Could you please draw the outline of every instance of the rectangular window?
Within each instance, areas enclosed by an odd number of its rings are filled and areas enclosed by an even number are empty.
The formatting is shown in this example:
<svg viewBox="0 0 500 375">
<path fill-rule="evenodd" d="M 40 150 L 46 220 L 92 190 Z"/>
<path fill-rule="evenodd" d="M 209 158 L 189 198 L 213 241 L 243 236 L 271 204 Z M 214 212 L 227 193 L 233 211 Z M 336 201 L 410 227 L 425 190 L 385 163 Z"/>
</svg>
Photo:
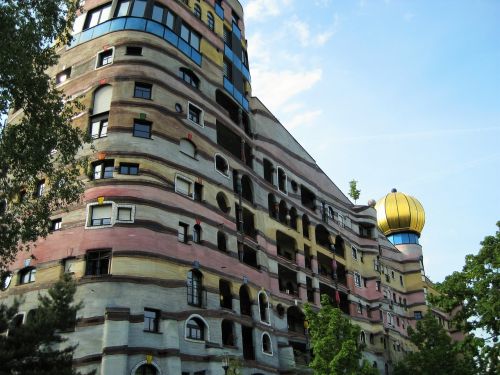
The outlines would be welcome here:
<svg viewBox="0 0 500 375">
<path fill-rule="evenodd" d="M 202 201 L 203 195 L 203 185 L 199 183 L 195 182 L 194 187 L 194 200 L 200 202 Z"/>
<path fill-rule="evenodd" d="M 120 17 L 127 16 L 130 2 L 130 0 L 121 0 L 117 6 L 116 9 L 115 13 L 115 17 Z"/>
<path fill-rule="evenodd" d="M 93 172 L 93 179 L 95 180 L 102 179 L 113 178 L 114 166 L 114 160 L 104 160 L 106 161 L 101 161 L 95 162 L 92 164 Z"/>
<path fill-rule="evenodd" d="M 354 273 L 354 279 L 356 288 L 357 287 L 361 287 L 361 277 L 359 273 Z"/>
<path fill-rule="evenodd" d="M 187 25 L 183 23 L 181 26 L 181 31 L 180 35 L 183 40 L 196 50 L 199 51 L 200 45 L 200 36 L 195 32 L 190 29 Z"/>
<path fill-rule="evenodd" d="M 232 34 L 230 30 L 228 28 L 224 27 L 223 32 L 223 39 L 225 44 L 230 48 L 232 48 Z"/>
<path fill-rule="evenodd" d="M 422 312 L 420 311 L 416 311 L 415 310 L 414 315 L 415 320 L 421 320 L 422 318 Z"/>
<path fill-rule="evenodd" d="M 92 121 L 91 126 L 91 137 L 94 139 L 105 137 L 107 136 L 108 120 L 106 117 L 105 119 L 97 120 Z"/>
<path fill-rule="evenodd" d="M 110 18 L 111 4 L 112 3 L 109 3 L 103 6 L 92 10 L 88 12 L 84 29 L 92 28 L 93 27 L 106 21 Z"/>
<path fill-rule="evenodd" d="M 149 332 L 159 332 L 159 315 L 160 317 L 159 311 L 151 309 L 144 309 L 144 331 Z"/>
<path fill-rule="evenodd" d="M 131 222 L 132 220 L 132 208 L 130 207 L 118 207 L 117 214 L 117 221 L 122 222 Z"/>
<path fill-rule="evenodd" d="M 86 257 L 86 266 L 85 275 L 104 275 L 109 274 L 110 263 L 111 255 L 111 250 L 98 250 L 96 251 L 91 251 L 87 252 Z"/>
<path fill-rule="evenodd" d="M 37 189 L 35 195 L 37 197 L 42 197 L 45 191 L 46 186 L 45 184 L 45 180 L 40 180 L 37 185 Z"/>
<path fill-rule="evenodd" d="M 125 163 L 120 163 L 119 168 L 119 172 L 120 174 L 129 175 L 138 175 L 139 173 L 139 164 Z"/>
<path fill-rule="evenodd" d="M 135 98 L 150 99 L 151 99 L 152 90 L 152 86 L 151 84 L 135 82 L 134 95 Z"/>
<path fill-rule="evenodd" d="M 68 79 L 70 78 L 72 69 L 69 67 L 56 75 L 56 84 L 60 84 L 64 82 Z"/>
<path fill-rule="evenodd" d="M 403 286 L 403 276 L 401 275 L 399 276 L 400 280 L 400 285 Z"/>
<path fill-rule="evenodd" d="M 188 241 L 188 229 L 189 225 L 185 223 L 179 222 L 178 229 L 178 241 L 183 243 L 187 243 Z"/>
<path fill-rule="evenodd" d="M 142 56 L 142 47 L 132 46 L 127 46 L 126 49 L 126 55 L 137 56 Z"/>
<path fill-rule="evenodd" d="M 224 59 L 223 62 L 223 72 L 225 77 L 231 82 L 232 82 L 232 63 L 230 62 L 226 59 Z"/>
<path fill-rule="evenodd" d="M 133 131 L 133 136 L 137 137 L 146 138 L 151 138 L 151 129 L 152 125 L 150 122 L 139 120 L 134 120 Z"/>
<path fill-rule="evenodd" d="M 62 225 L 62 218 L 58 218 L 51 221 L 50 231 L 56 231 L 61 229 Z"/>
<path fill-rule="evenodd" d="M 20 274 L 19 283 L 21 284 L 25 284 L 34 282 L 36 277 L 36 268 L 29 268 L 21 271 Z"/>
<path fill-rule="evenodd" d="M 356 260 L 358 259 L 358 255 L 357 250 L 355 247 L 352 247 L 352 257 L 355 261 Z"/>
<path fill-rule="evenodd" d="M 131 14 L 131 16 L 136 17 L 144 17 L 145 10 L 146 8 L 147 0 L 134 0 L 132 9 Z"/>
<path fill-rule="evenodd" d="M 178 193 L 191 197 L 193 196 L 193 185 L 192 181 L 189 180 L 180 176 L 176 176 L 175 183 L 175 191 Z"/>
<path fill-rule="evenodd" d="M 380 291 L 381 282 L 377 280 L 376 283 L 376 290 L 379 291 Z"/>
<path fill-rule="evenodd" d="M 96 68 L 108 65 L 112 63 L 113 61 L 113 55 L 114 49 L 111 48 L 106 50 L 99 53 L 98 53 L 97 57 L 97 61 Z"/>
<path fill-rule="evenodd" d="M 193 122 L 199 125 L 203 126 L 203 114 L 202 110 L 193 104 L 192 103 L 188 103 L 188 119 Z"/>
<path fill-rule="evenodd" d="M 103 204 L 101 205 L 95 205 L 90 207 L 90 226 L 100 226 L 111 225 L 111 221 L 112 205 L 110 204 Z"/>
</svg>

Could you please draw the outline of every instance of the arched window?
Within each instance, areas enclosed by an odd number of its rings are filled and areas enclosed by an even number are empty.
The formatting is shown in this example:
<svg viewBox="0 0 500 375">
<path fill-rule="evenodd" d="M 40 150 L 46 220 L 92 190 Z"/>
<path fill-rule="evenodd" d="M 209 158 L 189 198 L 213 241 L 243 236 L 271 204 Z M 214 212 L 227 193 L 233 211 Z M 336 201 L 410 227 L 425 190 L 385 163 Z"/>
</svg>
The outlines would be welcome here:
<svg viewBox="0 0 500 375">
<path fill-rule="evenodd" d="M 233 308 L 232 300 L 231 283 L 225 280 L 221 279 L 219 281 L 220 306 L 224 308 L 231 309 Z"/>
<path fill-rule="evenodd" d="M 321 246 L 325 247 L 330 250 L 330 245 L 329 234 L 328 230 L 322 225 L 320 224 L 318 225 L 317 225 L 315 230 L 316 238 L 316 243 Z"/>
<path fill-rule="evenodd" d="M 229 213 L 230 209 L 230 208 L 227 197 L 226 196 L 223 192 L 219 192 L 216 197 L 217 203 L 219 207 L 219 209 L 225 213 Z"/>
<path fill-rule="evenodd" d="M 362 344 L 366 344 L 366 335 L 364 331 L 361 331 L 360 336 L 360 343 Z"/>
<path fill-rule="evenodd" d="M 234 327 L 234 323 L 231 321 L 224 319 L 221 324 L 222 340 L 223 347 L 224 346 L 235 346 Z"/>
<path fill-rule="evenodd" d="M 215 154 L 215 169 L 224 176 L 229 178 L 229 165 L 227 161 L 223 156 L 219 154 Z"/>
<path fill-rule="evenodd" d="M 157 375 L 158 373 L 156 367 L 150 364 L 142 364 L 134 373 L 134 375 Z"/>
<path fill-rule="evenodd" d="M 195 88 L 199 88 L 199 86 L 200 80 L 192 70 L 182 67 L 181 66 L 178 73 L 180 78 L 184 81 L 190 85 Z"/>
<path fill-rule="evenodd" d="M 369 340 L 370 344 L 374 344 L 374 334 L 372 333 L 370 333 Z"/>
<path fill-rule="evenodd" d="M 253 203 L 253 192 L 252 183 L 250 179 L 247 175 L 243 175 L 241 178 L 242 193 L 242 197 L 248 201 L 252 203 Z"/>
<path fill-rule="evenodd" d="M 292 207 L 289 212 L 290 218 L 290 224 L 289 224 L 292 229 L 297 230 L 297 210 L 293 207 Z"/>
<path fill-rule="evenodd" d="M 202 304 L 202 274 L 197 270 L 192 270 L 188 272 L 187 283 L 187 301 L 189 305 L 198 306 L 199 308 Z"/>
<path fill-rule="evenodd" d="M 215 27 L 215 23 L 213 14 L 211 12 L 207 12 L 207 24 L 209 29 L 213 31 L 214 31 Z"/>
<path fill-rule="evenodd" d="M 243 315 L 253 316 L 252 315 L 251 307 L 252 305 L 248 288 L 245 284 L 240 287 L 239 295 L 240 299 L 240 313 Z"/>
<path fill-rule="evenodd" d="M 280 191 L 286 194 L 287 194 L 287 177 L 286 173 L 284 169 L 278 166 L 277 168 L 277 172 L 278 188 Z"/>
<path fill-rule="evenodd" d="M 307 215 L 305 213 L 302 217 L 302 231 L 303 235 L 305 238 L 309 238 L 309 231 L 310 221 Z"/>
<path fill-rule="evenodd" d="M 274 174 L 273 176 L 274 168 L 272 162 L 265 158 L 263 160 L 264 176 L 265 180 L 271 184 L 274 184 Z"/>
<path fill-rule="evenodd" d="M 267 295 L 264 291 L 260 291 L 258 295 L 259 309 L 260 316 L 260 320 L 265 323 L 270 323 L 269 318 L 269 303 Z"/>
<path fill-rule="evenodd" d="M 268 197 L 268 208 L 269 216 L 275 219 L 277 216 L 277 207 L 276 200 L 273 194 L 269 192 Z"/>
<path fill-rule="evenodd" d="M 193 242 L 197 243 L 201 243 L 202 239 L 202 229 L 200 225 L 199 224 L 195 224 L 193 228 Z"/>
<path fill-rule="evenodd" d="M 107 112 L 109 113 L 112 94 L 112 85 L 103 85 L 96 89 L 94 93 L 93 105 L 92 110 L 92 115 L 95 115 Z"/>
<path fill-rule="evenodd" d="M 227 251 L 227 238 L 225 234 L 221 231 L 218 231 L 217 234 L 217 246 L 219 250 L 223 251 Z"/>
<path fill-rule="evenodd" d="M 193 158 L 197 157 L 196 156 L 196 146 L 192 141 L 182 138 L 184 139 L 180 139 L 179 145 L 180 149 L 180 153 L 181 152 Z"/>
<path fill-rule="evenodd" d="M 197 4 L 194 5 L 194 11 L 193 9 L 194 14 L 197 18 L 201 19 L 201 7 Z"/>
<path fill-rule="evenodd" d="M 204 341 L 209 339 L 208 334 L 208 327 L 205 321 L 198 315 L 193 315 L 186 321 L 185 332 L 185 338 L 198 341 Z"/>
<path fill-rule="evenodd" d="M 265 354 L 269 355 L 273 355 L 272 344 L 271 339 L 268 333 L 264 332 L 262 335 L 262 352 Z"/>
<path fill-rule="evenodd" d="M 279 205 L 279 221 L 282 223 L 286 224 L 287 220 L 288 210 L 286 203 L 284 200 L 282 200 Z"/>
</svg>

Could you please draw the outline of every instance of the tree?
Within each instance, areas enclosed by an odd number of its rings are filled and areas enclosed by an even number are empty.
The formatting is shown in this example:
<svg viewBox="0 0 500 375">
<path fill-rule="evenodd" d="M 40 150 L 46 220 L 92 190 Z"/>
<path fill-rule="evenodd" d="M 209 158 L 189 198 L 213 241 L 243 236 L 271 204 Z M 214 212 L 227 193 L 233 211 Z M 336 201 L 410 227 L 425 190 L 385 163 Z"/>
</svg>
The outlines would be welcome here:
<svg viewBox="0 0 500 375">
<path fill-rule="evenodd" d="M 79 0 L 0 0 L 0 31 L 3 36 L 0 41 L 0 120 L 4 119 L 10 107 L 14 109 L 8 124 L 0 128 L 0 270 L 4 270 L 21 249 L 27 250 L 35 239 L 48 235 L 51 213 L 65 208 L 80 197 L 84 187 L 78 179 L 83 161 L 76 154 L 87 139 L 83 132 L 71 125 L 71 120 L 77 110 L 82 109 L 78 104 L 67 100 L 45 71 L 57 62 L 56 49 L 70 41 L 70 30 L 79 4 Z"/>
<path fill-rule="evenodd" d="M 397 363 L 394 370 L 394 375 L 404 375 L 408 374 L 421 375 L 471 375 L 476 374 L 472 359 L 470 355 L 461 351 L 459 343 L 454 343 L 450 337 L 430 311 L 418 323 L 415 331 L 411 326 L 407 328 L 410 340 L 416 347 L 418 351 L 408 353 L 401 362 Z"/>
<path fill-rule="evenodd" d="M 64 275 L 53 287 L 49 289 L 47 295 L 39 295 L 39 307 L 28 314 L 26 323 L 18 326 L 13 326 L 11 322 L 16 315 L 19 304 L 18 300 L 11 306 L 0 305 L 0 332 L 4 331 L 9 328 L 8 335 L 0 335 L 0 374 L 48 375 L 52 374 L 71 375 L 78 374 L 72 367 L 72 360 L 75 346 L 67 346 L 61 349 L 65 340 L 58 332 L 73 329 L 75 322 L 76 312 L 82 307 L 82 303 L 74 304 L 74 296 L 76 289 L 76 285 L 69 275 Z"/>
<path fill-rule="evenodd" d="M 332 306 L 327 296 L 322 296 L 322 307 L 318 312 L 314 311 L 310 305 L 305 305 L 305 313 L 309 326 L 309 335 L 314 356 L 309 366 L 313 369 L 315 375 L 379 375 L 378 371 L 370 366 L 366 360 L 362 360 L 362 347 L 358 343 L 358 339 L 360 335 L 360 328 L 350 323 L 349 319 L 345 318 L 340 310 Z"/>
<path fill-rule="evenodd" d="M 440 308 L 452 314 L 454 326 L 469 336 L 465 343 L 475 345 L 480 351 L 477 360 L 483 374 L 500 374 L 500 347 L 498 343 L 500 324 L 498 317 L 500 306 L 500 221 L 496 224 L 498 228 L 494 236 L 488 236 L 480 243 L 482 247 L 477 255 L 466 255 L 465 264 L 461 272 L 456 272 L 446 277 L 444 281 L 436 286 L 440 294 L 436 296 L 431 296 L 430 301 Z M 477 329 L 484 334 L 476 336 Z"/>
<path fill-rule="evenodd" d="M 358 189 L 357 188 L 357 181 L 353 179 L 349 183 L 350 187 L 349 196 L 354 199 L 355 203 L 359 199 L 361 191 Z"/>
</svg>

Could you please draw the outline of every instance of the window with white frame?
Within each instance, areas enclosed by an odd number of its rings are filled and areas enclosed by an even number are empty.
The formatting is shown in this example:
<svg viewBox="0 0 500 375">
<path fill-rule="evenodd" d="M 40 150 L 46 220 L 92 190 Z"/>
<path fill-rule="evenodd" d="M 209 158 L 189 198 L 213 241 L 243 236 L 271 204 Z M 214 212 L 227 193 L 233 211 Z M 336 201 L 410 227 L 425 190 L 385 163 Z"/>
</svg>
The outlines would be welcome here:
<svg viewBox="0 0 500 375">
<path fill-rule="evenodd" d="M 196 158 L 196 146 L 193 142 L 188 139 L 180 139 L 179 147 L 180 151 L 181 152 L 193 158 Z"/>
<path fill-rule="evenodd" d="M 355 286 L 359 288 L 361 287 L 361 277 L 359 273 L 357 272 L 354 273 L 354 278 Z"/>
<path fill-rule="evenodd" d="M 112 95 L 112 85 L 103 85 L 96 89 L 94 93 L 93 105 L 92 110 L 92 114 L 95 115 L 106 112 L 109 112 Z"/>
<path fill-rule="evenodd" d="M 111 220 L 112 216 L 112 205 L 110 202 L 109 204 L 95 205 L 90 207 L 90 215 L 89 226 L 95 227 L 104 226 L 108 226 L 112 224 Z"/>
<path fill-rule="evenodd" d="M 204 321 L 198 317 L 192 317 L 186 322 L 185 331 L 185 338 L 188 339 L 198 341 L 204 341 L 208 338 L 206 326 Z"/>
<path fill-rule="evenodd" d="M 108 120 L 107 116 L 106 118 L 96 119 L 92 119 L 91 126 L 91 135 L 93 139 L 101 138 L 107 136 Z"/>
<path fill-rule="evenodd" d="M 226 158 L 219 154 L 215 154 L 215 167 L 216 171 L 217 171 L 226 177 L 229 177 L 229 165 L 226 159 Z"/>
<path fill-rule="evenodd" d="M 193 181 L 183 176 L 177 175 L 175 179 L 175 191 L 180 194 L 193 198 Z"/>
<path fill-rule="evenodd" d="M 354 260 L 358 260 L 358 252 L 357 247 L 356 249 L 353 245 L 352 247 L 352 257 Z"/>
<path fill-rule="evenodd" d="M 188 103 L 188 108 L 187 115 L 189 120 L 203 127 L 204 126 L 203 113 L 202 109 L 198 107 L 192 103 Z"/>
<path fill-rule="evenodd" d="M 92 203 L 87 206 L 87 221 L 86 228 L 101 227 L 108 227 L 113 225 L 116 223 L 130 223 L 134 221 L 135 213 L 135 206 L 127 204 L 118 204 L 108 201 L 100 204 L 98 203 Z"/>
<path fill-rule="evenodd" d="M 272 342 L 269 334 L 265 332 L 262 335 L 262 352 L 267 355 L 273 355 L 272 344 Z"/>
</svg>

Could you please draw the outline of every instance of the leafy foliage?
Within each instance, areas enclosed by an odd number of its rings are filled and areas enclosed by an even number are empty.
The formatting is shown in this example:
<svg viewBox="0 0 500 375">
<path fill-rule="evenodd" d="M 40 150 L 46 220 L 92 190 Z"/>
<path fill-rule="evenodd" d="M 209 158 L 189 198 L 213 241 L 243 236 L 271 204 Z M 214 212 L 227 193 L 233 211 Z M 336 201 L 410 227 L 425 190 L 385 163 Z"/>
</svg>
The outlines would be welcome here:
<svg viewBox="0 0 500 375">
<path fill-rule="evenodd" d="M 0 352 L 1 374 L 47 375 L 51 374 L 72 375 L 79 374 L 72 367 L 72 360 L 75 347 L 69 346 L 60 349 L 65 340 L 58 332 L 70 330 L 75 324 L 76 312 L 82 307 L 81 303 L 74 305 L 75 284 L 67 274 L 50 289 L 47 295 L 39 295 L 39 307 L 28 315 L 26 323 L 17 327 L 10 326 L 8 335 L 0 335 Z M 0 330 L 4 330 L 9 327 L 9 323 L 17 313 L 19 303 L 17 300 L 11 308 L 0 304 Z"/>
<path fill-rule="evenodd" d="M 438 322 L 431 312 L 428 312 L 423 319 L 417 322 L 417 329 L 415 330 L 410 326 L 408 329 L 410 340 L 416 347 L 418 351 L 407 354 L 404 360 L 395 365 L 394 375 L 404 375 L 408 374 L 421 375 L 471 375 L 476 374 L 471 355 L 469 353 L 462 351 L 459 343 L 454 343 L 451 338 Z"/>
<path fill-rule="evenodd" d="M 79 179 L 81 163 L 76 154 L 86 139 L 83 133 L 71 125 L 71 119 L 80 106 L 66 100 L 45 71 L 57 62 L 56 49 L 70 40 L 70 29 L 79 5 L 79 0 L 1 0 L 0 5 L 0 33 L 4 36 L 0 40 L 0 118 L 5 118 L 9 107 L 14 108 L 8 125 L 1 128 L 0 135 L 0 269 L 4 269 L 15 257 L 18 250 L 29 248 L 31 242 L 48 234 L 51 213 L 64 208 L 79 199 L 83 187 Z M 37 197 L 40 180 L 44 180 L 47 187 L 41 197 Z"/>
<path fill-rule="evenodd" d="M 359 199 L 361 191 L 357 188 L 357 181 L 353 179 L 349 183 L 350 188 L 349 195 L 352 199 L 353 198 L 355 202 Z"/>
<path fill-rule="evenodd" d="M 309 366 L 313 369 L 315 375 L 379 375 L 378 371 L 370 366 L 365 360 L 362 360 L 362 347 L 358 344 L 358 340 L 360 333 L 360 329 L 358 326 L 351 324 L 349 320 L 343 316 L 341 310 L 332 306 L 327 296 L 323 296 L 321 301 L 322 307 L 319 311 L 315 312 L 310 305 L 306 305 L 305 310 L 306 318 L 309 324 L 309 333 L 314 357 Z"/>
<path fill-rule="evenodd" d="M 447 312 L 453 312 L 454 316 L 453 322 L 456 328 L 471 336 L 464 344 L 474 344 L 481 351 L 477 358 L 483 374 L 500 374 L 500 348 L 498 341 L 500 326 L 500 321 L 498 317 L 500 310 L 500 220 L 497 224 L 498 229 L 495 236 L 487 236 L 481 243 L 482 247 L 477 255 L 466 255 L 465 264 L 461 272 L 456 272 L 446 277 L 442 283 L 437 284 L 437 288 L 441 295 L 431 296 L 431 302 Z M 475 337 L 474 332 L 479 329 L 486 334 L 487 338 Z"/>
</svg>

